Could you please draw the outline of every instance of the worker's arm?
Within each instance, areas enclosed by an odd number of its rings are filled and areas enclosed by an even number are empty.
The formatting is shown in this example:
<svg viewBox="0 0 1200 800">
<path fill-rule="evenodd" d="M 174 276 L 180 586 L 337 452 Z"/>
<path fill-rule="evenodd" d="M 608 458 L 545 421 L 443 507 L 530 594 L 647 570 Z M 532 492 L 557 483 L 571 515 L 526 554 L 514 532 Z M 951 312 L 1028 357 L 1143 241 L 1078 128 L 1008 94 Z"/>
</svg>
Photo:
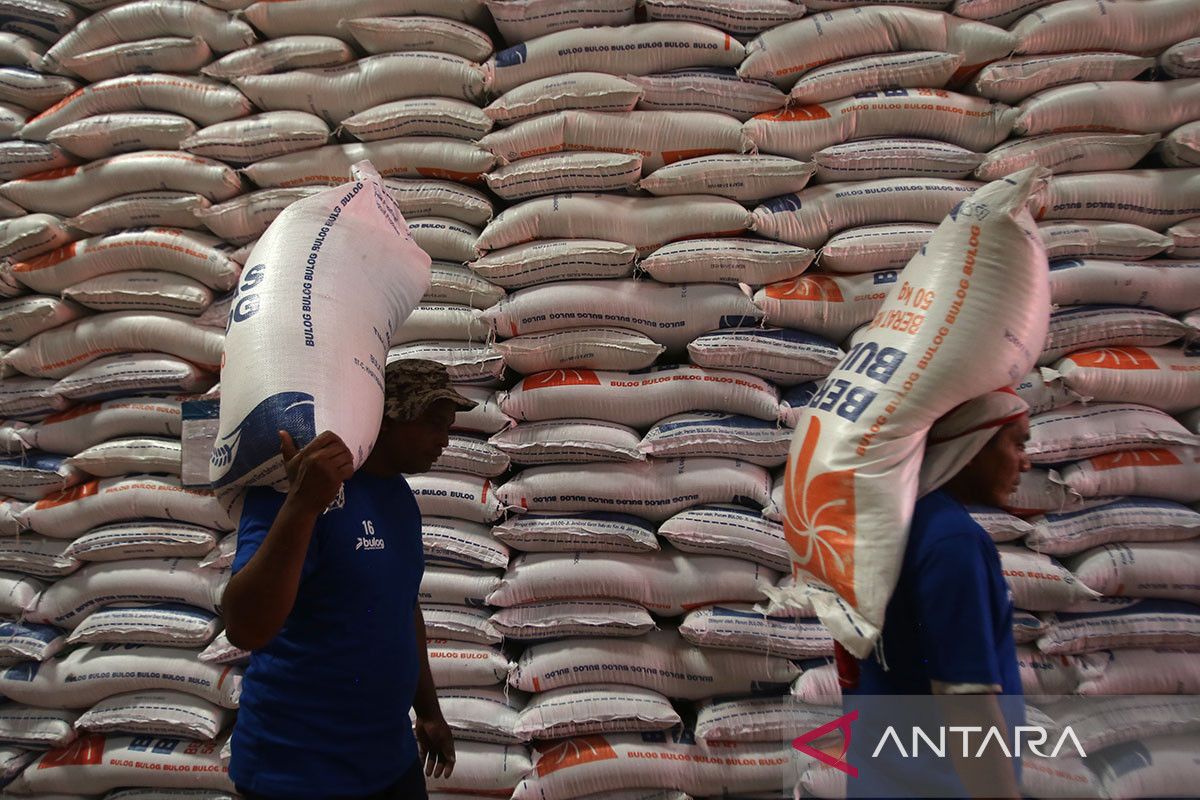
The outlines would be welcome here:
<svg viewBox="0 0 1200 800">
<path fill-rule="evenodd" d="M 413 705 L 417 718 L 415 730 L 421 757 L 427 776 L 440 778 L 451 776 L 455 763 L 455 752 L 452 733 L 441 712 L 429 664 L 425 626 L 422 612 L 419 604 L 414 611 L 414 620 L 419 660 L 419 671 L 417 687 Z"/>
<path fill-rule="evenodd" d="M 271 641 L 283 625 L 294 605 L 310 541 L 317 519 L 335 498 L 343 482 L 353 475 L 353 456 L 343 442 L 332 432 L 325 431 L 299 452 L 288 433 L 280 431 L 281 450 L 289 480 L 289 492 L 265 536 L 249 560 L 230 579 L 223 596 L 221 606 L 226 625 L 226 634 L 232 644 L 246 650 L 259 649 Z"/>
<path fill-rule="evenodd" d="M 1002 748 L 992 742 L 980 753 L 979 747 L 987 730 L 994 727 L 1007 743 L 1013 740 L 996 694 L 990 693 L 971 693 L 971 687 L 958 686 L 934 683 L 934 690 L 943 723 L 946 727 L 981 728 L 981 732 L 973 733 L 969 738 L 970 746 L 966 757 L 957 737 L 952 737 L 948 747 L 957 773 L 970 798 L 1004 798 L 1008 800 L 1022 798 L 1016 779 L 1013 760 L 1006 756 Z"/>
<path fill-rule="evenodd" d="M 986 730 L 995 727 L 1007 743 L 1013 741 L 1000 702 L 1004 669 L 1000 659 L 1012 656 L 998 651 L 996 626 L 1004 614 L 998 604 L 1010 602 L 1005 598 L 996 596 L 994 588 L 1000 566 L 989 561 L 999 557 L 975 536 L 966 534 L 942 539 L 925 553 L 917 568 L 915 583 L 921 648 L 931 677 L 931 689 L 944 725 L 980 729 L 968 738 L 973 745 L 965 757 L 961 746 L 949 748 L 969 798 L 1020 798 L 1015 761 L 992 743 L 976 758 Z"/>
</svg>

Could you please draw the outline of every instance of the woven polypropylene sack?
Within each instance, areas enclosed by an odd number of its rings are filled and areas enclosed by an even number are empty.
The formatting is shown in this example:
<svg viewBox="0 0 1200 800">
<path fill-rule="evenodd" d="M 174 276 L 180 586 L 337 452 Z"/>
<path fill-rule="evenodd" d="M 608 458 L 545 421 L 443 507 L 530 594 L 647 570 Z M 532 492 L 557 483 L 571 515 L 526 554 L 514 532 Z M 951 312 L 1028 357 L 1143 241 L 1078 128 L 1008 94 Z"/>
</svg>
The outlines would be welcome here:
<svg viewBox="0 0 1200 800">
<path fill-rule="evenodd" d="M 793 553 L 793 571 L 816 579 L 808 593 L 816 611 L 839 642 L 861 657 L 868 653 L 879 634 L 889 596 L 897 578 L 916 489 L 925 435 L 932 422 L 962 401 L 1016 381 L 1030 370 L 1046 336 L 1049 298 L 1046 257 L 1026 207 L 1028 197 L 1045 181 L 1045 172 L 1033 168 L 984 187 L 954 208 L 922 251 L 909 264 L 868 329 L 826 381 L 800 419 L 789 460 L 785 494 L 785 531 Z M 1020 302 L 1011 299 L 1011 286 L 1022 286 Z M 985 342 L 993 357 L 976 357 Z M 869 489 L 877 480 L 887 484 L 887 491 Z"/>
<path fill-rule="evenodd" d="M 258 242 L 240 282 L 229 325 L 222 379 L 221 425 L 213 455 L 212 479 L 219 488 L 280 481 L 278 430 L 287 429 L 301 446 L 326 429 L 340 434 L 360 466 L 372 449 L 383 410 L 382 369 L 388 342 L 430 285 L 430 258 L 415 245 L 400 214 L 373 169 L 364 164 L 359 179 L 298 201 L 282 213 Z M 285 339 L 278 334 L 286 329 L 293 333 Z"/>
</svg>

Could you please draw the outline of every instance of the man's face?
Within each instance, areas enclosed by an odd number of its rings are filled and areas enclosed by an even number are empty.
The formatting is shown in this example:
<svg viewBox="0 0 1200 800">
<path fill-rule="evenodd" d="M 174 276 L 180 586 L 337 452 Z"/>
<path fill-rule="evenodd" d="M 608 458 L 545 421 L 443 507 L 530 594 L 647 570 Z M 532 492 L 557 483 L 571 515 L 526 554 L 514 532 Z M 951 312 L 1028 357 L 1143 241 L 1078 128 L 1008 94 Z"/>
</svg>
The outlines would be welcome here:
<svg viewBox="0 0 1200 800">
<path fill-rule="evenodd" d="M 983 449 L 970 466 L 973 482 L 981 500 L 992 506 L 1001 507 L 1007 504 L 1010 497 L 1019 485 L 1021 474 L 1031 469 L 1031 464 L 1025 453 L 1025 446 L 1029 439 L 1029 417 L 1026 415 L 1002 427 Z"/>
<path fill-rule="evenodd" d="M 409 421 L 397 422 L 385 418 L 375 447 L 386 457 L 388 466 L 396 472 L 406 474 L 419 474 L 429 471 L 449 442 L 449 431 L 454 422 L 457 410 L 455 404 L 448 400 L 437 400 L 418 417 Z"/>
</svg>

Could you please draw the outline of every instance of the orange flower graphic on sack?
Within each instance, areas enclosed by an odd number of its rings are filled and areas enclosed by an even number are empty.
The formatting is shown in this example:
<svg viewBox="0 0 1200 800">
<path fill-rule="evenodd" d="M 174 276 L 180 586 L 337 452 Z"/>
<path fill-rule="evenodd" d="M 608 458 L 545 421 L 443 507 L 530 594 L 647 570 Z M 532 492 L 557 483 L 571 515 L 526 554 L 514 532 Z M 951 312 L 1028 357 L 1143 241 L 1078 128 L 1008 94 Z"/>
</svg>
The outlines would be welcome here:
<svg viewBox="0 0 1200 800">
<path fill-rule="evenodd" d="M 856 601 L 854 582 L 854 548 L 856 533 L 855 470 L 831 471 L 814 475 L 809 474 L 820 436 L 820 420 L 810 417 L 801 447 L 794 460 L 788 463 L 785 479 L 785 536 L 793 554 L 795 564 L 828 584 L 844 599 L 853 605 Z"/>
<path fill-rule="evenodd" d="M 549 388 L 561 386 L 588 385 L 600 385 L 600 379 L 592 369 L 559 369 L 536 374 L 524 379 L 523 388 L 527 391 L 543 388 Z"/>
<path fill-rule="evenodd" d="M 831 277 L 819 275 L 812 275 L 769 285 L 766 289 L 766 295 L 773 299 L 793 301 L 806 301 L 840 303 L 845 301 L 839 285 Z"/>
<path fill-rule="evenodd" d="M 593 735 L 566 740 L 542 750 L 536 764 L 536 772 L 540 778 L 559 770 L 592 762 L 619 758 L 617 754 L 603 736 Z"/>
<path fill-rule="evenodd" d="M 1069 357 L 1077 366 L 1119 370 L 1151 370 L 1159 368 L 1152 356 L 1143 349 L 1131 346 L 1125 347 L 1101 348 L 1074 354 Z"/>
<path fill-rule="evenodd" d="M 1178 456 L 1169 450 L 1161 448 L 1117 452 L 1094 457 L 1091 460 L 1092 467 L 1097 471 L 1105 471 L 1122 468 L 1173 466 L 1182 464 Z"/>
</svg>

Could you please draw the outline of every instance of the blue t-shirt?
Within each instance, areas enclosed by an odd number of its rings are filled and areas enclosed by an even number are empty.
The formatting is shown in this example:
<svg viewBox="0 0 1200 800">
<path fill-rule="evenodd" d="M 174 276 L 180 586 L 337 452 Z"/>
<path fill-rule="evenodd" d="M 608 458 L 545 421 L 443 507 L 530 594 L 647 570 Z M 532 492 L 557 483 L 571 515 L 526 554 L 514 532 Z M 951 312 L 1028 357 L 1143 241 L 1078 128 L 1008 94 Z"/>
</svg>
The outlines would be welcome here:
<svg viewBox="0 0 1200 800">
<path fill-rule="evenodd" d="M 359 472 L 344 484 L 341 495 L 317 521 L 309 546 L 294 607 L 275 639 L 252 655 L 243 683 L 238 718 L 233 735 L 230 776 L 239 788 L 278 798 L 315 798 L 375 793 L 398 780 L 417 757 L 416 742 L 408 721 L 420 671 L 414 616 L 424 566 L 420 510 L 403 477 L 381 478 Z M 233 573 L 241 569 L 261 546 L 286 496 L 265 487 L 248 490 L 240 524 Z"/>
<path fill-rule="evenodd" d="M 1010 729 L 1005 739 L 1011 744 L 1013 726 L 1024 725 L 1024 705 L 1013 632 L 1013 603 L 994 542 L 960 503 L 944 491 L 935 491 L 916 502 L 898 584 L 887 607 L 881 640 L 882 666 L 876 654 L 858 661 L 858 686 L 844 690 L 846 711 L 858 709 L 866 735 L 852 738 L 847 760 L 859 768 L 859 776 L 846 782 L 851 797 L 904 796 L 899 788 L 911 775 L 929 796 L 960 797 L 966 796 L 951 759 L 892 760 L 870 757 L 880 732 L 897 722 L 896 713 L 923 714 L 930 704 L 891 707 L 865 698 L 883 695 L 929 695 L 932 681 L 956 684 L 978 684 L 1000 687 L 1000 705 Z"/>
</svg>

